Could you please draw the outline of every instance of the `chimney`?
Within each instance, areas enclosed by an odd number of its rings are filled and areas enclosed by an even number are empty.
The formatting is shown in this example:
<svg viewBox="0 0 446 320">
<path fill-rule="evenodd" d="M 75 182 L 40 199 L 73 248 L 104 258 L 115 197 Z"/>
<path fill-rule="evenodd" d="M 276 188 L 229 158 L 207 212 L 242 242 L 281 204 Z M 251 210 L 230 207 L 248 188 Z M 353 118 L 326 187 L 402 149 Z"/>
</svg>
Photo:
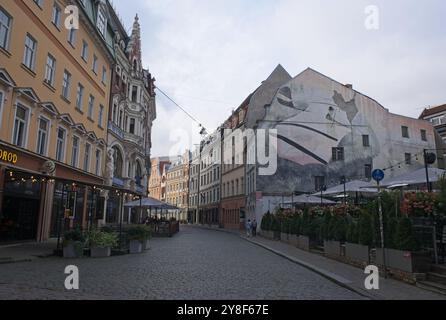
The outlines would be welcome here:
<svg viewBox="0 0 446 320">
<path fill-rule="evenodd" d="M 351 84 L 345 84 L 345 88 L 346 87 L 353 90 L 353 85 Z"/>
</svg>

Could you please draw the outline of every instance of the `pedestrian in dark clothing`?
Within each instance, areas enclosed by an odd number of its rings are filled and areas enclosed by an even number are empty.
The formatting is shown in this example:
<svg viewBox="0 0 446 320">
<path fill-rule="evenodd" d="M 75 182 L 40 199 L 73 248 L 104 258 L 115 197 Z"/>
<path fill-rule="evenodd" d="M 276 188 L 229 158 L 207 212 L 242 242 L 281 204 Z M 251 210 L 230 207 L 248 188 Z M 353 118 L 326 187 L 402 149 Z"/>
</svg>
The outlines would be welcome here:
<svg viewBox="0 0 446 320">
<path fill-rule="evenodd" d="M 252 231 L 251 233 L 253 237 L 256 237 L 257 231 L 257 222 L 255 218 L 252 223 Z"/>
</svg>

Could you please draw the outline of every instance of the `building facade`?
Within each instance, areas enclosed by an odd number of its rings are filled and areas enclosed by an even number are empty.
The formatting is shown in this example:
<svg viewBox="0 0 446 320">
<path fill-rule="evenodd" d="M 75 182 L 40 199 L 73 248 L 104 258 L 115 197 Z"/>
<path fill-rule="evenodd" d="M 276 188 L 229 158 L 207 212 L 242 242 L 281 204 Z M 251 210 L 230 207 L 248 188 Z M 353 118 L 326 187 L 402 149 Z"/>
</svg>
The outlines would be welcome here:
<svg viewBox="0 0 446 320">
<path fill-rule="evenodd" d="M 199 184 L 201 156 L 201 146 L 198 146 L 191 154 L 190 170 L 189 183 L 189 201 L 188 208 L 189 206 L 188 213 L 188 222 L 192 224 L 199 224 L 199 204 L 198 206 L 200 184 Z"/>
<path fill-rule="evenodd" d="M 199 224 L 216 225 L 220 226 L 221 220 L 220 210 L 221 190 L 221 138 L 222 131 L 219 128 L 218 130 L 204 139 L 202 143 L 200 168 L 199 205 Z"/>
<path fill-rule="evenodd" d="M 143 197 L 147 196 L 149 176 L 151 169 L 150 159 L 151 141 L 151 134 L 153 122 L 156 118 L 156 107 L 154 87 L 155 80 L 147 70 L 142 67 L 141 46 L 141 33 L 138 15 L 135 17 L 131 35 L 128 35 L 117 16 L 113 15 L 109 23 L 113 25 L 115 31 L 114 42 L 116 61 L 112 73 L 110 107 L 108 121 L 108 145 L 106 161 L 106 183 L 110 186 L 132 191 L 123 201 L 131 201 L 135 195 Z M 121 197 L 109 193 L 107 200 L 107 208 L 104 223 L 116 223 L 119 215 Z M 137 217 L 130 217 L 130 221 L 138 223 Z M 114 11 L 108 3 L 109 11 Z"/>
<path fill-rule="evenodd" d="M 433 125 L 436 131 L 436 146 L 438 150 L 437 155 L 438 159 L 437 163 L 439 168 L 444 169 L 446 168 L 446 104 L 438 106 L 427 108 L 424 110 L 420 116 L 420 120 L 421 119 L 428 121 Z"/>
<path fill-rule="evenodd" d="M 166 166 L 171 164 L 169 157 L 157 157 L 151 159 L 151 166 L 149 182 L 149 196 L 158 200 L 161 201 L 163 193 L 164 195 L 166 190 L 162 188 L 162 182 L 164 174 L 166 170 Z"/>
<path fill-rule="evenodd" d="M 115 56 L 107 41 L 112 38 L 113 30 L 102 20 L 108 16 L 101 5 L 94 1 L 19 1 L 3 1 L 0 6 L 0 103 L 1 112 L 0 147 L 4 155 L 0 165 L 0 188 L 1 192 L 0 213 L 1 241 L 30 240 L 44 240 L 59 233 L 60 223 L 64 216 L 70 216 L 70 226 L 78 225 L 84 227 L 103 216 L 102 196 L 95 188 L 104 184 L 104 163 L 106 150 L 108 107 L 110 96 L 110 76 Z M 66 27 L 64 9 L 67 4 L 75 4 L 79 9 L 79 25 L 77 29 Z"/>
<path fill-rule="evenodd" d="M 277 204 L 289 200 L 294 193 L 314 193 L 325 187 L 339 185 L 343 176 L 348 180 L 371 180 L 371 174 L 374 169 L 384 169 L 387 177 L 393 177 L 424 167 L 423 154 L 424 149 L 436 149 L 435 129 L 429 122 L 397 115 L 391 113 L 376 101 L 354 90 L 352 85 L 344 85 L 312 69 L 307 69 L 294 78 L 280 86 L 269 103 L 260 103 L 267 106 L 263 114 L 258 114 L 247 121 L 255 121 L 254 129 L 277 130 L 269 133 L 269 146 L 273 146 L 271 152 L 277 151 L 277 164 L 269 163 L 273 168 L 273 172 L 265 173 L 265 166 L 254 165 L 249 172 L 248 180 L 251 206 L 248 216 L 259 221 L 268 210 L 274 210 Z M 252 98 L 250 106 L 258 104 Z M 252 153 L 250 144 L 247 153 Z"/>
</svg>

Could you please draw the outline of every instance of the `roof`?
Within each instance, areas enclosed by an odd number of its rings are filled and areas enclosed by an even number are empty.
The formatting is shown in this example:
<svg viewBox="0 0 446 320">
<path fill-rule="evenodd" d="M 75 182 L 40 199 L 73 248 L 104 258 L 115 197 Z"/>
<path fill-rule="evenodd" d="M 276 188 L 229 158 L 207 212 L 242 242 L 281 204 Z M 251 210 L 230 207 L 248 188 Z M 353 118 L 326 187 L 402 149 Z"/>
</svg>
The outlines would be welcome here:
<svg viewBox="0 0 446 320">
<path fill-rule="evenodd" d="M 422 119 L 437 114 L 437 113 L 446 112 L 446 104 L 445 104 L 438 106 L 424 109 L 424 110 L 420 116 L 419 118 Z"/>
</svg>

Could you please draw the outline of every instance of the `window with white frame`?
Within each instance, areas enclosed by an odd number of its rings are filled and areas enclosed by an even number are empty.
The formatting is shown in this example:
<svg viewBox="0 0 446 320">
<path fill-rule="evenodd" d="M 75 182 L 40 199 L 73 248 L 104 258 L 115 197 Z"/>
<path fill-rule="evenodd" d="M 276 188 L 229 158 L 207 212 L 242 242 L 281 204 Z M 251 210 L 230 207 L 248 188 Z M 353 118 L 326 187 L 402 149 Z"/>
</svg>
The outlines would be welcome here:
<svg viewBox="0 0 446 320">
<path fill-rule="evenodd" d="M 66 69 L 64 72 L 63 78 L 62 91 L 62 95 L 65 99 L 69 100 L 70 91 L 71 81 L 71 75 Z"/>
<path fill-rule="evenodd" d="M 104 67 L 103 66 L 102 73 L 102 83 L 105 84 L 106 84 L 107 78 L 107 69 Z"/>
<path fill-rule="evenodd" d="M 98 10 L 97 27 L 98 29 L 103 36 L 105 36 L 107 21 L 107 17 L 106 19 L 105 12 L 101 9 Z"/>
<path fill-rule="evenodd" d="M 12 18 L 11 17 L 6 11 L 1 8 L 0 9 L 0 47 L 7 50 L 9 41 L 11 25 Z"/>
<path fill-rule="evenodd" d="M 94 103 L 95 99 L 94 96 L 90 95 L 89 97 L 88 106 L 88 117 L 91 119 L 93 119 L 94 107 Z"/>
<path fill-rule="evenodd" d="M 48 120 L 44 118 L 39 118 L 38 136 L 37 141 L 37 153 L 41 155 L 45 156 L 47 152 L 48 136 L 49 124 L 49 120 Z"/>
<path fill-rule="evenodd" d="M 23 63 L 26 67 L 32 70 L 34 70 L 35 60 L 37 48 L 37 42 L 31 35 L 27 34 L 25 40 L 25 47 Z"/>
<path fill-rule="evenodd" d="M 84 160 L 84 164 L 83 169 L 88 172 L 90 167 L 90 163 L 91 145 L 88 143 L 86 143 L 85 149 Z"/>
<path fill-rule="evenodd" d="M 95 173 L 98 176 L 102 175 L 101 174 L 101 150 L 97 149 L 96 152 L 96 156 Z"/>
<path fill-rule="evenodd" d="M 81 111 L 82 111 L 83 108 L 82 107 L 84 91 L 84 87 L 79 83 L 78 85 L 76 99 L 76 108 Z"/>
<path fill-rule="evenodd" d="M 56 160 L 62 162 L 64 161 L 65 151 L 66 135 L 66 131 L 64 128 L 60 127 L 59 127 L 57 131 L 56 151 Z"/>
<path fill-rule="evenodd" d="M 88 44 L 84 39 L 82 49 L 81 56 L 84 61 L 87 61 L 88 57 Z"/>
<path fill-rule="evenodd" d="M 17 105 L 15 116 L 14 124 L 13 139 L 13 144 L 18 146 L 21 147 L 25 147 L 27 135 L 28 115 L 28 109 L 21 105 Z"/>
<path fill-rule="evenodd" d="M 48 54 L 46 66 L 45 75 L 45 82 L 51 85 L 52 86 L 54 86 L 55 77 L 56 65 L 56 59 L 50 54 Z"/>
<path fill-rule="evenodd" d="M 78 166 L 79 150 L 80 145 L 80 141 L 79 137 L 75 136 L 73 136 L 72 143 L 72 151 L 71 162 L 71 166 L 76 167 Z"/>
<path fill-rule="evenodd" d="M 74 46 L 76 41 L 76 37 L 77 29 L 73 28 L 70 28 L 68 34 L 68 42 L 73 46 Z"/>
<path fill-rule="evenodd" d="M 60 27 L 61 17 L 62 11 L 59 5 L 55 2 L 54 1 L 52 16 L 52 21 L 54 25 L 58 28 Z"/>
<path fill-rule="evenodd" d="M 101 127 L 103 127 L 103 120 L 104 110 L 104 106 L 102 105 L 100 105 L 99 112 L 98 121 L 98 125 Z"/>
<path fill-rule="evenodd" d="M 96 55 L 93 55 L 93 61 L 92 70 L 96 75 L 98 71 L 98 59 Z"/>
</svg>

